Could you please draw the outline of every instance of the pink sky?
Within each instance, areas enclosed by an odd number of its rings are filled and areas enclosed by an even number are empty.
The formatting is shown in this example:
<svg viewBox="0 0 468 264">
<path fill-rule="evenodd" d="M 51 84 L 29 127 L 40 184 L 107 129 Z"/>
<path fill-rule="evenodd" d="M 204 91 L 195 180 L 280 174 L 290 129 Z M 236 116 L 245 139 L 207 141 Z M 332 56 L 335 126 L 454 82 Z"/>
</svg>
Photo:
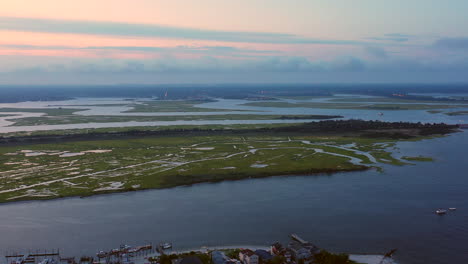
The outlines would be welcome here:
<svg viewBox="0 0 468 264">
<path fill-rule="evenodd" d="M 110 59 L 120 65 L 128 63 L 186 65 L 199 65 L 204 71 L 208 68 L 216 70 L 219 63 L 226 65 L 226 69 L 248 67 L 265 70 L 305 71 L 339 69 L 361 70 L 365 68 L 389 69 L 389 76 L 400 69 L 405 74 L 409 66 L 419 71 L 436 68 L 444 65 L 463 72 L 468 62 L 468 26 L 468 17 L 464 11 L 468 9 L 468 1 L 450 5 L 435 0 L 389 1 L 361 0 L 357 1 L 329 0 L 225 0 L 80 0 L 15 0 L 0 2 L 0 60 L 0 72 L 13 72 L 33 68 L 56 68 L 57 60 L 62 65 L 81 63 L 85 64 L 108 65 Z M 258 66 L 252 66 L 252 61 L 257 61 Z"/>
</svg>

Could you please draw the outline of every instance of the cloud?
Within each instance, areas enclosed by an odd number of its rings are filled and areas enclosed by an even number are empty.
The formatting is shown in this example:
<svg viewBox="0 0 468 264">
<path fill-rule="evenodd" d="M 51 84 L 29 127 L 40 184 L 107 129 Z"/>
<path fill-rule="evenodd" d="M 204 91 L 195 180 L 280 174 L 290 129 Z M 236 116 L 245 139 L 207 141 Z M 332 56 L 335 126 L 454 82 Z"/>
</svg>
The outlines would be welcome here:
<svg viewBox="0 0 468 264">
<path fill-rule="evenodd" d="M 6 44 L 4 45 L 0 45 L 0 48 L 4 48 L 20 50 L 85 50 L 104 51 L 108 50 L 119 51 L 134 51 L 141 52 L 164 53 L 168 53 L 172 52 L 179 53 L 181 52 L 186 53 L 193 53 L 197 54 L 208 53 L 214 55 L 241 53 L 253 53 L 263 54 L 282 53 L 282 51 L 276 50 L 261 50 L 242 48 L 227 46 L 191 46 L 183 45 L 185 46 L 165 47 L 141 46 L 94 46 L 80 47 L 66 46 L 44 45 L 32 45 L 10 44 Z"/>
<path fill-rule="evenodd" d="M 350 57 L 345 57 L 330 61 L 313 61 L 307 58 L 303 57 L 275 56 L 271 57 L 267 56 L 259 59 L 249 60 L 237 60 L 207 56 L 203 56 L 199 58 L 187 59 L 178 59 L 168 55 L 161 58 L 149 60 L 89 59 L 85 60 L 75 60 L 71 62 L 66 60 L 49 64 L 38 64 L 27 67 L 8 68 L 4 68 L 3 72 L 44 73 L 75 73 L 98 74 L 113 73 L 115 74 L 138 73 L 246 73 L 276 72 L 276 73 L 307 72 L 351 72 L 362 71 L 366 69 L 366 63 L 358 58 Z"/>
<path fill-rule="evenodd" d="M 146 60 L 100 59 L 77 59 L 72 61 L 68 59 L 56 60 L 52 63 L 45 64 L 43 60 L 38 59 L 26 67 L 28 58 L 11 56 L 4 60 L 0 61 L 0 69 L 1 83 L 58 83 L 62 84 L 79 83 L 159 83 L 163 82 L 180 83 L 200 82 L 204 83 L 225 82 L 268 82 L 277 81 L 293 83 L 303 82 L 364 82 L 368 81 L 387 82 L 437 82 L 468 82 L 468 57 L 449 62 L 433 61 L 426 61 L 415 59 L 392 59 L 369 61 L 354 57 L 341 57 L 326 61 L 314 60 L 304 57 L 273 56 L 250 60 L 238 60 L 205 56 L 193 59 L 179 59 L 168 56 L 156 59 Z M 15 67 L 10 66 L 12 61 L 22 61 Z"/>
<path fill-rule="evenodd" d="M 368 53 L 368 54 L 380 59 L 383 59 L 388 57 L 388 55 L 385 49 L 380 47 L 370 46 L 366 47 L 365 48 L 365 52 Z"/>
<path fill-rule="evenodd" d="M 433 47 L 441 49 L 456 50 L 468 50 L 468 37 L 460 37 L 458 38 L 441 38 L 435 41 L 433 45 Z"/>
<path fill-rule="evenodd" d="M 167 49 L 186 50 L 196 52 L 200 50 L 209 50 L 209 52 L 187 57 L 178 56 L 179 52 L 171 53 L 163 49 L 159 55 L 155 57 L 129 59 L 129 57 L 116 58 L 74 57 L 33 57 L 26 55 L 13 55 L 3 56 L 0 62 L 0 72 L 7 74 L 21 73 L 74 74 L 102 75 L 111 74 L 186 74 L 209 73 L 214 75 L 219 74 L 245 74 L 254 75 L 258 73 L 275 73 L 279 75 L 288 73 L 303 73 L 308 74 L 323 73 L 336 74 L 345 73 L 361 73 L 371 75 L 378 73 L 382 75 L 389 74 L 396 74 L 425 73 L 429 75 L 449 72 L 466 74 L 468 70 L 468 56 L 423 58 L 423 57 L 406 58 L 398 56 L 388 56 L 385 50 L 373 47 L 366 47 L 365 51 L 374 56 L 385 59 L 376 60 L 371 58 L 365 59 L 353 56 L 342 56 L 327 60 L 312 59 L 307 56 L 293 56 L 270 54 L 262 54 L 245 59 L 238 59 L 234 56 L 218 56 L 210 50 L 237 55 L 237 51 L 244 50 L 238 48 L 226 46 L 202 47 L 181 46 Z"/>
<path fill-rule="evenodd" d="M 236 42 L 261 43 L 286 44 L 317 44 L 340 45 L 369 45 L 368 41 L 321 39 L 307 38 L 291 34 L 262 32 L 225 31 L 198 29 L 159 25 L 137 24 L 110 22 L 86 21 L 72 20 L 61 20 L 30 18 L 8 17 L 0 17 L 0 30 L 55 33 L 85 34 L 98 35 L 121 36 L 144 37 L 185 39 Z"/>
<path fill-rule="evenodd" d="M 412 35 L 407 34 L 395 33 L 391 33 L 389 34 L 385 34 L 386 37 L 402 38 L 409 38 L 414 36 Z"/>
<path fill-rule="evenodd" d="M 385 34 L 384 36 L 375 37 L 367 38 L 371 40 L 383 41 L 402 42 L 406 42 L 410 40 L 411 37 L 413 37 L 412 35 L 397 33 L 393 33 L 389 34 Z"/>
</svg>

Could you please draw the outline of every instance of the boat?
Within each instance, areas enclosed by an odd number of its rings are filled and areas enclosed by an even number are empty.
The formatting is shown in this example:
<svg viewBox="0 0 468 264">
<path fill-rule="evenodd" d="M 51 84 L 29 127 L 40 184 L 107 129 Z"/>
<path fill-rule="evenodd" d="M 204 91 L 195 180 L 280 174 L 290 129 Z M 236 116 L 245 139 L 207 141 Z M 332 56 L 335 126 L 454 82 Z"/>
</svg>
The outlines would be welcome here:
<svg viewBox="0 0 468 264">
<path fill-rule="evenodd" d="M 439 215 L 443 215 L 447 213 L 447 211 L 443 209 L 438 209 L 434 212 Z"/>
<path fill-rule="evenodd" d="M 161 243 L 160 246 L 162 249 L 168 249 L 172 248 L 172 243 L 171 243 L 165 242 L 167 243 Z"/>
<path fill-rule="evenodd" d="M 449 211 L 456 211 L 458 209 L 456 208 L 449 208 Z"/>
</svg>

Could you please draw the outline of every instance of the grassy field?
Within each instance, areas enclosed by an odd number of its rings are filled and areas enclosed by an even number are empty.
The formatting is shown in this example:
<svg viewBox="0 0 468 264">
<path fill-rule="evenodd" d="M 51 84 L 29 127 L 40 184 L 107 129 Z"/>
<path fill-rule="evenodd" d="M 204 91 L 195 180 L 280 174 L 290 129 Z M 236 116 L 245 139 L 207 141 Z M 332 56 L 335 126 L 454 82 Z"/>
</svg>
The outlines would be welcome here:
<svg viewBox="0 0 468 264">
<path fill-rule="evenodd" d="M 212 109 L 206 108 L 201 108 L 194 106 L 205 102 L 203 101 L 198 101 L 173 100 L 169 101 L 150 101 L 138 104 L 132 105 L 134 108 L 125 112 L 138 112 L 142 113 L 143 112 L 214 112 L 237 111 L 235 110 Z"/>
<path fill-rule="evenodd" d="M 295 107 L 310 108 L 333 109 L 346 109 L 379 110 L 421 110 L 442 109 L 462 107 L 465 107 L 465 105 L 461 105 L 441 104 L 437 105 L 416 103 L 410 104 L 400 104 L 396 103 L 376 104 L 368 103 L 364 104 L 358 103 L 327 103 L 305 102 L 296 103 L 282 102 L 253 102 L 244 104 L 244 105 L 248 106 L 263 107 L 275 107 L 290 108 Z"/>
<path fill-rule="evenodd" d="M 317 119 L 317 120 L 337 118 L 339 116 L 315 115 L 263 115 L 241 114 L 228 114 L 226 115 L 197 115 L 175 116 L 91 116 L 71 115 L 49 116 L 18 118 L 7 119 L 10 121 L 15 122 L 14 126 L 52 125 L 65 124 L 94 123 L 123 122 L 128 122 L 132 121 L 141 122 L 172 121 L 211 120 L 267 120 L 290 119 Z"/>
<path fill-rule="evenodd" d="M 169 136 L 149 137 L 130 139 L 76 141 L 66 143 L 54 143 L 27 145 L 7 146 L 0 147 L 0 202 L 37 199 L 48 199 L 71 196 L 84 196 L 102 193 L 127 191 L 156 188 L 165 188 L 204 182 L 211 182 L 278 175 L 329 173 L 341 171 L 354 171 L 377 167 L 382 163 L 404 165 L 404 161 L 393 158 L 387 149 L 396 141 L 381 139 L 357 138 L 330 136 L 302 136 L 259 135 L 248 135 L 180 137 Z"/>
<path fill-rule="evenodd" d="M 71 115 L 75 112 L 87 110 L 85 109 L 78 109 L 58 108 L 0 108 L 0 112 L 1 114 L 5 114 L 5 112 L 17 112 L 38 113 L 44 113 L 45 115 L 52 116 L 58 116 Z"/>
</svg>

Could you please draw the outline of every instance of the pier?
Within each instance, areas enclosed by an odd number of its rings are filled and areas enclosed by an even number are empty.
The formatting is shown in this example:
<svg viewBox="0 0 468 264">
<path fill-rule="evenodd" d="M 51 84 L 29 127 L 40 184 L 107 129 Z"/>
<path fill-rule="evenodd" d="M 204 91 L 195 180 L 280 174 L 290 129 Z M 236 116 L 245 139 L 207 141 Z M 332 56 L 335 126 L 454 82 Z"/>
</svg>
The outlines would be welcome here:
<svg viewBox="0 0 468 264">
<path fill-rule="evenodd" d="M 60 256 L 60 252 L 57 248 L 57 250 L 45 251 L 42 252 L 38 251 L 32 252 L 28 252 L 28 254 L 18 253 L 5 253 L 6 264 L 58 264 L 65 263 Z"/>
<path fill-rule="evenodd" d="M 305 240 L 300 237 L 299 236 L 299 235 L 293 233 L 293 234 L 290 235 L 292 239 L 296 240 L 297 241 L 302 244 L 308 244 L 309 242 Z"/>
</svg>

